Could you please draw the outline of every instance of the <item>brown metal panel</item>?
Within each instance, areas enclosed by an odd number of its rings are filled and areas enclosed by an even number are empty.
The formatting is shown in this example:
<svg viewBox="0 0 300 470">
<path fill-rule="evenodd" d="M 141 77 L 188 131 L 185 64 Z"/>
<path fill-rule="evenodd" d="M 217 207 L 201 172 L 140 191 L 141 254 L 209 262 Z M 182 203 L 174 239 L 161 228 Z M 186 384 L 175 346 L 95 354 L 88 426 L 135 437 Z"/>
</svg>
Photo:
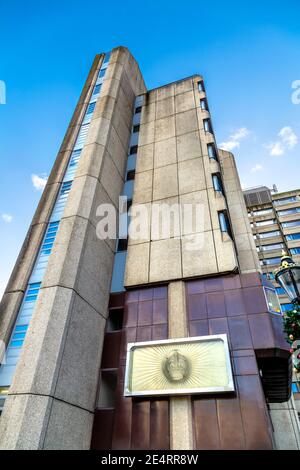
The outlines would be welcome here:
<svg viewBox="0 0 300 470">
<path fill-rule="evenodd" d="M 283 333 L 283 317 L 280 315 L 271 314 L 270 317 L 273 329 L 275 343 L 277 348 L 280 348 L 287 351 L 290 349 L 290 345 L 287 342 Z"/>
<path fill-rule="evenodd" d="M 255 356 L 254 350 L 252 349 L 242 349 L 240 350 L 236 350 L 232 351 L 232 355 L 235 357 L 251 356 Z"/>
<path fill-rule="evenodd" d="M 160 324 L 167 323 L 168 321 L 168 310 L 167 299 L 155 299 L 153 302 L 153 324 Z"/>
<path fill-rule="evenodd" d="M 169 427 L 169 399 L 162 399 L 160 400 L 155 400 L 151 401 L 151 413 L 150 436 L 150 449 L 161 450 L 167 450 L 170 448 Z"/>
<path fill-rule="evenodd" d="M 95 410 L 93 428 L 92 434 L 91 449 L 94 450 L 110 450 L 111 448 L 112 434 L 114 418 L 114 409 L 103 409 L 101 410 Z"/>
<path fill-rule="evenodd" d="M 247 316 L 238 316 L 236 317 L 232 317 L 228 318 L 228 323 L 229 327 L 231 344 L 233 349 L 245 349 L 253 347 L 252 342 Z"/>
<path fill-rule="evenodd" d="M 227 276 L 224 276 L 223 279 L 223 288 L 224 290 L 239 289 L 241 288 L 241 281 L 239 276 L 237 275 L 231 275 Z"/>
<path fill-rule="evenodd" d="M 127 344 L 136 341 L 137 332 L 137 328 L 126 328 L 122 330 L 122 335 L 120 351 L 120 364 L 125 364 L 126 360 L 127 348 Z"/>
<path fill-rule="evenodd" d="M 152 327 L 150 326 L 142 326 L 137 328 L 137 341 L 140 342 L 147 341 L 151 341 L 152 337 Z"/>
<path fill-rule="evenodd" d="M 138 304 L 137 302 L 131 302 L 126 304 L 124 311 L 124 326 L 127 327 L 135 327 L 137 324 Z"/>
<path fill-rule="evenodd" d="M 207 317 L 206 298 L 206 294 L 193 294 L 195 295 L 191 295 L 188 297 L 187 308 L 190 321 L 191 320 L 206 319 Z"/>
<path fill-rule="evenodd" d="M 250 273 L 246 274 L 241 274 L 240 276 L 242 288 L 254 286 L 258 286 L 262 284 L 262 282 L 261 277 L 259 273 Z"/>
<path fill-rule="evenodd" d="M 209 334 L 213 335 L 216 334 L 227 334 L 229 337 L 229 331 L 228 327 L 227 318 L 216 318 L 212 319 L 209 319 L 208 324 L 209 322 Z"/>
<path fill-rule="evenodd" d="M 203 280 L 194 280 L 196 281 L 191 281 L 187 282 L 187 294 L 188 296 L 194 294 L 205 293 L 205 281 Z"/>
<path fill-rule="evenodd" d="M 212 278 L 214 277 L 206 279 L 205 280 L 205 291 L 208 292 L 222 291 L 223 289 L 223 277 L 218 277 Z"/>
<path fill-rule="evenodd" d="M 245 375 L 236 377 L 240 399 L 240 403 L 242 416 L 243 426 L 245 430 L 246 449 L 253 450 L 272 449 L 272 442 L 269 430 L 270 423 L 268 419 L 265 401 L 259 377 L 256 375 Z"/>
<path fill-rule="evenodd" d="M 131 445 L 131 449 L 138 450 L 149 449 L 150 445 L 150 400 L 140 399 L 133 399 L 132 404 L 132 430 Z"/>
<path fill-rule="evenodd" d="M 225 297 L 226 311 L 228 316 L 246 315 L 246 310 L 242 293 L 242 289 L 236 289 L 234 290 L 230 290 L 225 292 Z"/>
<path fill-rule="evenodd" d="M 156 299 L 167 299 L 168 297 L 168 287 L 166 286 L 162 286 L 154 288 L 153 289 L 153 298 Z"/>
<path fill-rule="evenodd" d="M 196 321 L 191 321 L 189 324 L 190 337 L 191 336 L 205 336 L 209 334 L 208 321 L 209 320 L 198 320 Z"/>
<path fill-rule="evenodd" d="M 270 314 L 264 313 L 266 314 L 254 314 L 248 317 L 249 321 L 250 329 L 254 347 L 254 349 L 265 349 L 274 348 L 275 346 L 274 336 L 273 332 L 272 325 L 270 318 Z"/>
<path fill-rule="evenodd" d="M 203 449 L 207 450 L 220 449 L 220 440 L 216 404 L 216 400 L 212 399 L 203 399 L 193 398 L 194 421 L 195 435 L 196 445 L 196 449 L 203 450 Z"/>
<path fill-rule="evenodd" d="M 207 310 L 208 318 L 226 317 L 225 301 L 223 292 L 215 292 L 211 293 L 207 293 Z"/>
<path fill-rule="evenodd" d="M 130 302 L 137 302 L 139 298 L 139 292 L 138 290 L 135 290 L 131 291 L 127 291 L 125 294 L 125 300 L 126 304 Z"/>
<path fill-rule="evenodd" d="M 241 414 L 240 406 L 238 398 L 226 398 L 222 399 L 217 399 L 217 411 L 219 422 L 220 444 L 220 449 L 227 450 L 233 449 L 234 450 L 243 450 L 246 446 Z"/>
<path fill-rule="evenodd" d="M 265 297 L 264 291 L 262 287 L 248 287 L 250 288 L 243 289 L 243 295 L 247 311 L 247 315 L 248 314 L 267 312 L 268 310 L 267 303 Z"/>
<path fill-rule="evenodd" d="M 111 294 L 109 298 L 109 308 L 122 308 L 124 305 L 125 297 L 125 293 L 123 292 L 121 293 L 119 293 Z"/>
<path fill-rule="evenodd" d="M 131 438 L 132 416 L 132 399 L 129 397 L 124 398 L 123 393 L 123 383 L 119 382 L 117 393 L 117 400 L 115 412 L 115 416 L 113 428 L 112 445 L 112 450 L 129 450 L 131 446 Z"/>
<path fill-rule="evenodd" d="M 254 356 L 245 356 L 243 357 L 234 357 L 233 362 L 234 362 L 235 372 L 236 375 L 257 375 L 258 373 L 258 369 L 256 359 Z"/>
<path fill-rule="evenodd" d="M 148 300 L 152 300 L 153 296 L 153 289 L 151 288 L 146 288 L 142 289 L 139 289 L 139 302 Z"/>
<path fill-rule="evenodd" d="M 114 332 L 109 332 L 105 333 L 104 339 L 102 359 L 101 367 L 102 369 L 109 368 L 119 368 L 119 358 L 121 341 L 122 333 L 121 331 L 116 331 Z"/>
<path fill-rule="evenodd" d="M 152 300 L 147 300 L 149 301 L 143 301 L 138 303 L 138 326 L 152 325 L 152 316 L 153 304 Z"/>
<path fill-rule="evenodd" d="M 161 340 L 168 339 L 168 326 L 167 324 L 164 324 L 160 325 L 156 325 L 152 326 L 152 340 Z"/>
</svg>

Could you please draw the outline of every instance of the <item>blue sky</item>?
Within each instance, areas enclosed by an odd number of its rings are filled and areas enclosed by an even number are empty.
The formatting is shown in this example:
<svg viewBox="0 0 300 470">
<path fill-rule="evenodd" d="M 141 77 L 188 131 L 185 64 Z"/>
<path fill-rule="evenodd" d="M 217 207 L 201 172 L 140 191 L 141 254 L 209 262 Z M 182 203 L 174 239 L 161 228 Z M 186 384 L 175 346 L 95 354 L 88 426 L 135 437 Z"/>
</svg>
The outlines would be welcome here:
<svg viewBox="0 0 300 470">
<path fill-rule="evenodd" d="M 300 79 L 300 31 L 299 27 L 300 5 L 297 0 L 283 3 L 276 0 L 211 2 L 157 0 L 121 1 L 67 0 L 59 1 L 12 0 L 0 3 L 0 52 L 0 79 L 6 83 L 7 103 L 0 106 L 0 296 L 5 286 L 41 194 L 33 185 L 32 175 L 36 175 L 35 185 L 49 173 L 95 54 L 120 45 L 127 46 L 138 61 L 148 88 L 156 87 L 194 73 L 204 74 L 211 113 L 218 143 L 233 150 L 236 157 L 242 183 L 247 186 L 276 183 L 280 191 L 299 187 L 300 105 L 292 103 L 292 82 Z"/>
</svg>

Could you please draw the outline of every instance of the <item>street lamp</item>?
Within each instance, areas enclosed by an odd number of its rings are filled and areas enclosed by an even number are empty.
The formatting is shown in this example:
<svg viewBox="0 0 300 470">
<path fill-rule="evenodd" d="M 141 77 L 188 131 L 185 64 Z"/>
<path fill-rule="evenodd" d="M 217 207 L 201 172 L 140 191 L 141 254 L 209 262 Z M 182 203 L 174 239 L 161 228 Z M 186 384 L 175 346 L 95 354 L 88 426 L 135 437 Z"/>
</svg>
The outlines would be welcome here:
<svg viewBox="0 0 300 470">
<path fill-rule="evenodd" d="M 283 252 L 283 255 L 281 259 L 281 264 L 279 268 L 275 272 L 275 280 L 284 290 L 293 304 L 300 304 L 300 265 L 295 263 L 290 256 Z"/>
</svg>

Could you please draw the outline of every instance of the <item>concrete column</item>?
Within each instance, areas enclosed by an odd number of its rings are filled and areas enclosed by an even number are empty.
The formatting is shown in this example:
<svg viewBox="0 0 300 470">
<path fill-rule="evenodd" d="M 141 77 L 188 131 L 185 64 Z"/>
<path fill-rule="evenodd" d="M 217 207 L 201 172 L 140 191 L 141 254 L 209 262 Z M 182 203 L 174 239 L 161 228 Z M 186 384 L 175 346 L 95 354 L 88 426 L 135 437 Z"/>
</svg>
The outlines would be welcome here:
<svg viewBox="0 0 300 470">
<path fill-rule="evenodd" d="M 222 169 L 222 175 L 230 216 L 233 233 L 235 240 L 235 244 L 237 252 L 239 265 L 241 273 L 261 272 L 261 268 L 248 216 L 243 194 L 237 169 L 233 154 L 229 152 L 219 149 L 220 164 Z"/>
<path fill-rule="evenodd" d="M 193 435 L 192 416 L 191 397 L 183 396 L 185 397 L 170 397 L 170 448 L 173 450 L 193 450 Z M 183 338 L 187 336 L 187 322 L 186 313 L 185 290 L 185 283 L 181 281 L 176 281 L 169 284 L 168 296 L 169 314 L 169 338 Z"/>
<path fill-rule="evenodd" d="M 281 450 L 300 450 L 300 429 L 298 416 L 293 397 L 288 402 L 280 403 L 273 403 L 269 405 L 270 415 L 273 426 L 274 432 L 274 437 L 276 449 Z"/>
<path fill-rule="evenodd" d="M 43 279 L 41 288 L 22 351 L 0 422 L 0 449 L 89 449 L 90 445 L 103 341 L 114 256 L 114 241 L 99 239 L 96 232 L 97 221 L 96 212 L 100 204 L 109 203 L 117 207 L 118 197 L 122 193 L 135 96 L 145 91 L 137 64 L 125 48 L 117 48 L 112 52 L 100 95 L 90 124 L 89 130 L 58 232 Z M 48 219 L 50 195 L 44 197 L 40 207 L 40 220 Z M 61 178 L 63 165 L 56 165 L 51 175 L 52 186 L 57 185 Z M 75 134 L 73 128 L 81 126 L 80 116 L 75 113 L 66 136 Z M 4 316 L 8 309 L 15 312 L 18 299 L 8 298 L 6 302 Z M 16 268 L 16 277 L 23 278 L 24 269 L 30 272 L 27 264 Z M 100 64 L 98 59 L 98 65 L 94 72 L 94 81 L 89 83 L 88 89 L 91 94 Z M 61 147 L 61 153 L 70 145 L 67 137 Z M 35 243 L 33 254 L 39 249 L 39 243 Z M 9 319 L 3 324 L 8 328 L 11 323 Z M 82 112 L 87 107 L 87 100 L 83 105 Z M 32 255 L 28 247 L 26 255 Z"/>
</svg>

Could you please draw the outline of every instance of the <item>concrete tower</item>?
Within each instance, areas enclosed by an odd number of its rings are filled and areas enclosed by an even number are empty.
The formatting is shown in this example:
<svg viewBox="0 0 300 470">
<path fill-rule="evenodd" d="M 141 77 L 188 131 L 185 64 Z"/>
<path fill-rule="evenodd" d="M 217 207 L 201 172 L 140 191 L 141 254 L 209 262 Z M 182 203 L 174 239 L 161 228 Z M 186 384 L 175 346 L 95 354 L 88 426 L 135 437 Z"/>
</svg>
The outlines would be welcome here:
<svg viewBox="0 0 300 470">
<path fill-rule="evenodd" d="M 1 306 L 0 338 L 8 347 L 0 369 L 0 391 L 4 405 L 0 423 L 0 447 L 6 449 L 218 449 L 250 449 L 297 448 L 299 441 L 295 415 L 281 406 L 277 414 L 270 415 L 269 403 L 289 402 L 291 390 L 291 360 L 283 334 L 281 318 L 276 309 L 278 302 L 274 288 L 260 273 L 260 266 L 233 155 L 217 149 L 203 79 L 199 74 L 147 92 L 137 64 L 126 48 L 120 47 L 96 57 L 3 298 Z M 167 340 L 220 334 L 227 335 L 234 383 L 234 393 L 124 397 L 124 381 L 127 343 Z M 131 217 L 137 209 L 147 215 L 141 236 L 137 238 L 124 232 L 124 221 L 121 216 L 119 234 L 109 238 L 99 237 L 99 223 L 105 206 L 120 211 L 119 196 L 126 196 Z M 182 207 L 189 204 L 201 208 L 201 223 L 191 227 L 186 225 Z M 170 230 L 167 234 L 159 229 L 165 218 L 155 219 L 156 205 L 172 210 Z M 283 437 L 278 422 L 285 419 L 293 431 Z"/>
</svg>

